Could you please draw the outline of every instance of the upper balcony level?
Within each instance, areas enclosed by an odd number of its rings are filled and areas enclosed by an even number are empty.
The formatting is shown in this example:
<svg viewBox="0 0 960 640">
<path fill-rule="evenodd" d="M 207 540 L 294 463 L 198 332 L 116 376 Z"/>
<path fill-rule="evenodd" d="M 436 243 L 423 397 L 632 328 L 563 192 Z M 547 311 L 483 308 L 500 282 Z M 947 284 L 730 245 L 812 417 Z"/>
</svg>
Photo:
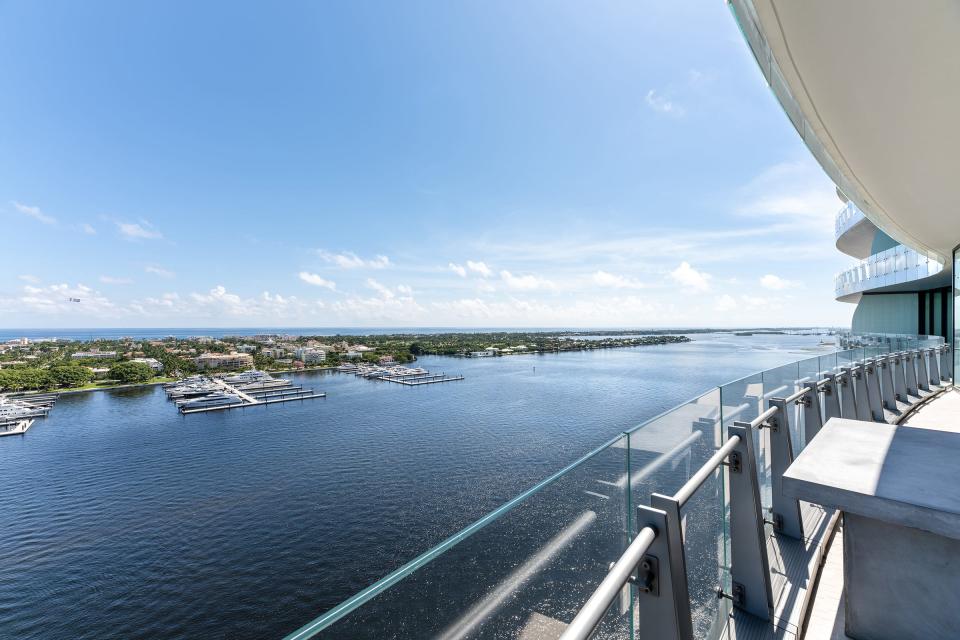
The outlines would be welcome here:
<svg viewBox="0 0 960 640">
<path fill-rule="evenodd" d="M 851 202 L 847 202 L 845 206 L 837 213 L 835 224 L 835 242 L 837 249 L 846 254 L 859 259 L 869 258 L 876 233 L 879 229 Z"/>
<path fill-rule="evenodd" d="M 890 292 L 926 290 L 949 285 L 949 273 L 945 272 L 942 264 L 902 244 L 862 259 L 859 264 L 838 274 L 835 279 L 835 296 L 838 301 L 849 302 L 858 302 L 862 293 L 869 291 L 882 290 Z"/>
</svg>

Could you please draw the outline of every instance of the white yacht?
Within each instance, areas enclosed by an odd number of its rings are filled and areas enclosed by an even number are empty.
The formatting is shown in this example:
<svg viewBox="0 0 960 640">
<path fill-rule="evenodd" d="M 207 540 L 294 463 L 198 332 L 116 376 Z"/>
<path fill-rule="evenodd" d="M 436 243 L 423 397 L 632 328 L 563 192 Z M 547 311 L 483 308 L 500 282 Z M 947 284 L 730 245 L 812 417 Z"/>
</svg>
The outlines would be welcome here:
<svg viewBox="0 0 960 640">
<path fill-rule="evenodd" d="M 181 408 L 192 409 L 231 404 L 244 402 L 240 396 L 224 392 L 215 392 L 201 397 L 178 401 L 177 406 Z"/>
</svg>

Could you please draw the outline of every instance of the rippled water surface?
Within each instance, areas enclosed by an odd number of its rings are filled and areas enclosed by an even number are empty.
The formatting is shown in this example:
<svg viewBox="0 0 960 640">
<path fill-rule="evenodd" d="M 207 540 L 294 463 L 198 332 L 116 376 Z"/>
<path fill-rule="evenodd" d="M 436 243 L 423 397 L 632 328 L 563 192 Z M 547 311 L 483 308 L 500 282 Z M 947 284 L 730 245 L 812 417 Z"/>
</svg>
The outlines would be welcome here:
<svg viewBox="0 0 960 640">
<path fill-rule="evenodd" d="M 295 381 L 328 393 L 328 398 L 181 417 L 159 388 L 62 395 L 49 419 L 39 422 L 24 436 L 0 438 L 0 638 L 247 638 L 278 637 L 294 629 L 615 434 L 729 379 L 818 353 L 816 336 L 752 336 L 705 334 L 686 344 L 577 353 L 467 360 L 424 356 L 418 364 L 433 371 L 465 374 L 465 381 L 411 388 L 326 372 L 291 376 Z"/>
</svg>

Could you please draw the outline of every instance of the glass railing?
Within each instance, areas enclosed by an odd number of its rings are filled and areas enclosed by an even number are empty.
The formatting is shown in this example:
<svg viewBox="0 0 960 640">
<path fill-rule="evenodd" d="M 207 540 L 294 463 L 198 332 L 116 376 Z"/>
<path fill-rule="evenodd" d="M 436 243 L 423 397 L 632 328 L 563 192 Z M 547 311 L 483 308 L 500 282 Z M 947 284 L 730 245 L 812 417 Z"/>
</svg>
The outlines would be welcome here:
<svg viewBox="0 0 960 640">
<path fill-rule="evenodd" d="M 866 218 L 861 210 L 853 204 L 853 202 L 848 201 L 836 216 L 835 223 L 835 239 L 839 239 L 845 232 Z"/>
<path fill-rule="evenodd" d="M 944 269 L 942 264 L 903 245 L 899 245 L 873 255 L 861 261 L 854 267 L 838 274 L 835 279 L 835 290 L 837 298 L 882 287 L 919 280 L 939 273 Z"/>
<path fill-rule="evenodd" d="M 902 351 L 914 349 L 935 347 L 945 344 L 945 339 L 940 336 L 904 334 L 874 333 L 866 332 L 838 331 L 836 335 L 838 345 L 845 349 L 866 349 L 872 352 L 879 349 L 880 353 Z"/>
<path fill-rule="evenodd" d="M 863 338 L 863 345 L 777 367 L 723 385 L 616 436 L 286 637 L 299 640 L 316 636 L 342 638 L 446 638 L 555 637 L 570 622 L 632 540 L 637 528 L 633 514 L 638 505 L 649 505 L 651 493 L 672 495 L 704 465 L 725 440 L 726 428 L 737 421 L 751 421 L 770 407 L 770 398 L 787 398 L 809 382 L 863 359 L 903 349 L 942 344 L 940 337 L 902 336 L 885 340 Z M 717 470 L 683 507 L 684 545 L 695 638 L 720 638 L 728 617 L 730 601 L 717 598 L 717 591 L 730 592 L 729 505 L 723 472 Z M 629 585 L 605 615 L 595 637 L 631 639 L 639 621 L 634 610 L 636 586 Z M 754 434 L 763 509 L 772 508 L 769 430 L 757 429 Z M 803 412 L 798 405 L 789 404 L 792 437 L 797 453 L 805 446 Z M 390 523 L 384 523 L 383 535 L 390 535 Z"/>
</svg>

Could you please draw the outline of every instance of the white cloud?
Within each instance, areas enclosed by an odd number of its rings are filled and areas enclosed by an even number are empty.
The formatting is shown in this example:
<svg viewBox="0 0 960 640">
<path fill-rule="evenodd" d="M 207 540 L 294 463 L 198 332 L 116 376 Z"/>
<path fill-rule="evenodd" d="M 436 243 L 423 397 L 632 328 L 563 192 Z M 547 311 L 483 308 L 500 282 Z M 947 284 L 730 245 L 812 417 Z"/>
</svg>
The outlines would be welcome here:
<svg viewBox="0 0 960 640">
<path fill-rule="evenodd" d="M 465 278 L 467 274 L 466 268 L 464 266 L 450 262 L 447 267 L 462 278 Z"/>
<path fill-rule="evenodd" d="M 410 296 L 414 293 L 411 287 L 407 285 L 398 285 L 396 288 L 401 295 Z"/>
<path fill-rule="evenodd" d="M 158 266 L 152 265 L 147 265 L 144 270 L 145 272 L 165 278 L 171 278 L 175 277 L 175 273 L 171 271 Z"/>
<path fill-rule="evenodd" d="M 521 276 L 517 276 L 506 270 L 501 270 L 500 275 L 502 280 L 509 289 L 521 291 L 532 291 L 542 289 L 552 289 L 556 288 L 552 282 L 530 274 Z"/>
<path fill-rule="evenodd" d="M 127 284 L 132 284 L 133 280 L 131 278 L 123 277 L 115 277 L 106 275 L 102 275 L 99 277 L 99 281 L 106 284 L 122 285 Z"/>
<path fill-rule="evenodd" d="M 25 205 L 15 201 L 11 202 L 18 211 L 44 224 L 51 225 L 56 224 L 57 220 L 53 217 L 43 213 L 39 207 Z"/>
<path fill-rule="evenodd" d="M 372 289 L 376 291 L 383 297 L 387 299 L 393 298 L 395 294 L 386 286 L 371 278 L 368 278 L 366 281 L 367 286 Z"/>
<path fill-rule="evenodd" d="M 694 291 L 703 292 L 708 290 L 710 286 L 709 282 L 712 276 L 703 272 L 698 271 L 691 266 L 688 262 L 684 261 L 677 268 L 670 272 L 670 277 L 677 283 L 683 287 Z"/>
<path fill-rule="evenodd" d="M 94 235 L 97 233 L 95 228 L 91 225 L 87 223 L 83 223 L 79 226 L 83 232 L 88 235 Z"/>
<path fill-rule="evenodd" d="M 80 316 L 95 317 L 105 319 L 114 319 L 128 314 L 128 310 L 115 304 L 99 292 L 83 284 L 69 285 L 64 283 L 40 287 L 29 285 L 24 286 L 20 295 L 4 299 L 0 297 L 0 313 L 27 313 L 48 316 L 54 315 L 69 318 Z"/>
<path fill-rule="evenodd" d="M 763 288 L 776 291 L 799 287 L 800 283 L 784 279 L 772 274 L 767 274 L 760 278 L 760 283 Z"/>
<path fill-rule="evenodd" d="M 389 258 L 384 255 L 377 255 L 371 259 L 364 259 L 351 252 L 333 253 L 323 250 L 318 250 L 317 253 L 322 259 L 343 269 L 355 269 L 359 268 L 382 269 L 391 266 Z"/>
<path fill-rule="evenodd" d="M 733 311 L 737 306 L 736 299 L 732 296 L 728 294 L 725 294 L 718 297 L 715 301 L 715 310 L 721 312 L 726 312 Z"/>
<path fill-rule="evenodd" d="M 140 220 L 139 222 L 133 223 L 118 221 L 113 221 L 122 235 L 129 239 L 159 239 L 163 238 L 163 234 L 153 228 L 152 224 L 145 220 Z"/>
<path fill-rule="evenodd" d="M 36 284 L 40 282 L 40 278 L 36 276 L 29 274 L 23 274 L 18 276 L 19 279 L 25 282 L 31 283 L 32 284 Z"/>
<path fill-rule="evenodd" d="M 494 273 L 484 262 L 480 261 L 474 261 L 468 260 L 466 264 L 469 270 L 482 276 L 483 277 L 489 277 Z"/>
<path fill-rule="evenodd" d="M 655 89 L 650 89 L 646 95 L 645 100 L 648 106 L 652 109 L 658 112 L 675 116 L 680 116 L 684 115 L 685 111 L 681 106 L 674 104 L 670 99 L 658 94 Z"/>
<path fill-rule="evenodd" d="M 837 196 L 835 187 L 814 160 L 806 159 L 801 161 L 780 163 L 769 167 L 740 190 L 741 203 L 735 210 L 741 215 L 774 217 L 791 221 L 806 231 L 813 230 L 822 235 L 828 235 L 834 232 L 834 219 L 842 204 Z"/>
<path fill-rule="evenodd" d="M 298 274 L 300 280 L 312 285 L 326 288 L 332 291 L 336 289 L 336 285 L 335 282 L 325 279 L 318 274 L 302 271 Z"/>
<path fill-rule="evenodd" d="M 634 279 L 628 278 L 624 276 L 610 273 L 602 270 L 597 270 L 592 277 L 592 281 L 596 286 L 608 288 L 627 289 L 637 289 L 644 288 L 644 284 Z"/>
</svg>

